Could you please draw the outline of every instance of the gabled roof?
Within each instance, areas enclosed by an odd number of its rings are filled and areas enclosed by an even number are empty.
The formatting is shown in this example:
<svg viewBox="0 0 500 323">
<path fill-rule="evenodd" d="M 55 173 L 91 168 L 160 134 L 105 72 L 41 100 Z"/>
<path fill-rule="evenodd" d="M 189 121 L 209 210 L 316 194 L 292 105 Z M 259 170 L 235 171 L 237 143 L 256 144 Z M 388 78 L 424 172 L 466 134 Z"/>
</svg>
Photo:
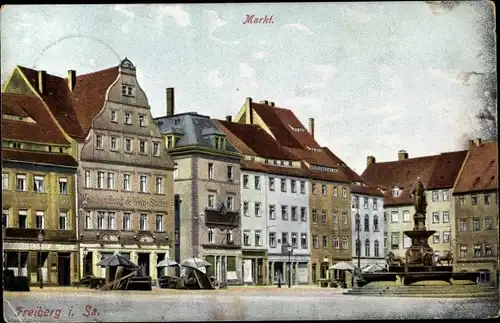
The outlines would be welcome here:
<svg viewBox="0 0 500 323">
<path fill-rule="evenodd" d="M 484 142 L 479 145 L 473 144 L 470 148 L 454 187 L 454 193 L 461 193 L 481 191 L 492 190 L 498 189 L 498 146 L 497 142 Z"/>
<path fill-rule="evenodd" d="M 75 159 L 71 156 L 67 154 L 34 151 L 20 150 L 10 149 L 6 148 L 2 148 L 2 159 L 4 162 L 7 161 L 42 164 L 58 166 L 67 166 L 76 168 L 78 164 Z"/>
<path fill-rule="evenodd" d="M 327 147 L 322 147 L 322 148 L 326 155 L 332 159 L 333 161 L 339 163 L 341 166 L 342 164 L 341 169 L 348 179 L 354 182 L 359 182 L 363 183 L 364 181 L 360 175 L 359 175 L 346 164 L 337 156 Z"/>
<path fill-rule="evenodd" d="M 302 163 L 300 168 L 284 167 L 276 166 L 274 165 L 261 163 L 249 160 L 243 160 L 241 164 L 241 169 L 245 170 L 249 170 L 271 174 L 307 178 L 310 176 L 309 171 Z"/>
<path fill-rule="evenodd" d="M 437 158 L 434 169 L 426 189 L 430 190 L 451 188 L 453 187 L 464 161 L 467 154 L 467 150 L 462 151 L 450 152 L 440 154 Z"/>
<path fill-rule="evenodd" d="M 2 115 L 18 116 L 24 118 L 29 117 L 36 122 L 31 122 L 2 118 L 1 127 L 1 131 L 2 139 L 8 139 L 29 142 L 36 142 L 40 143 L 68 145 L 70 144 L 53 119 L 42 101 L 38 97 L 19 94 L 7 93 L 2 93 Z"/>
<path fill-rule="evenodd" d="M 365 195 L 372 196 L 385 197 L 384 193 L 378 189 L 374 187 L 362 185 L 352 185 L 350 186 L 351 190 L 351 193 Z"/>
</svg>

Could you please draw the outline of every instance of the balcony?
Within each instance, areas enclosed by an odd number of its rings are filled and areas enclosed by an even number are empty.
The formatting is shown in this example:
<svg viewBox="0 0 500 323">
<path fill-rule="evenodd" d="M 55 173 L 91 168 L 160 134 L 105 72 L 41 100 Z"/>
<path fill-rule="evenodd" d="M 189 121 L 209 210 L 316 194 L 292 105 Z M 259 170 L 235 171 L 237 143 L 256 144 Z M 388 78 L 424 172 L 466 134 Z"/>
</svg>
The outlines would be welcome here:
<svg viewBox="0 0 500 323">
<path fill-rule="evenodd" d="M 229 211 L 224 208 L 220 210 L 205 208 L 205 224 L 208 226 L 220 226 L 235 227 L 239 227 L 240 221 L 240 217 L 239 212 Z"/>
<path fill-rule="evenodd" d="M 41 230 L 44 235 L 43 242 L 72 242 L 76 241 L 75 230 L 49 230 L 45 229 L 25 228 L 6 228 L 4 231 L 3 238 L 9 240 L 25 241 L 29 241 L 38 242 L 38 235 Z"/>
</svg>

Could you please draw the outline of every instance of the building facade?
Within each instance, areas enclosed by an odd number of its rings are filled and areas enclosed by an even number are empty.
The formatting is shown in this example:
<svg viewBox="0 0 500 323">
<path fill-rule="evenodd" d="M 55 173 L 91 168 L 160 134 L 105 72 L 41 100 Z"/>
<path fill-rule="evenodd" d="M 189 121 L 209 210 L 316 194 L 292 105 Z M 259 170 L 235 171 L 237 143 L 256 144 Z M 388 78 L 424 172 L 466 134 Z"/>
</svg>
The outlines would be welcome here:
<svg viewBox="0 0 500 323">
<path fill-rule="evenodd" d="M 167 115 L 155 119 L 161 130 L 166 146 L 174 161 L 175 172 L 174 189 L 179 198 L 179 222 L 175 224 L 179 238 L 177 257 L 178 262 L 191 257 L 202 257 L 213 265 L 206 268 L 208 276 L 214 276 L 219 282 L 226 281 L 230 284 L 238 284 L 242 282 L 241 233 L 240 164 L 240 155 L 210 118 L 193 112 L 174 115 L 173 89 L 167 89 Z"/>
</svg>

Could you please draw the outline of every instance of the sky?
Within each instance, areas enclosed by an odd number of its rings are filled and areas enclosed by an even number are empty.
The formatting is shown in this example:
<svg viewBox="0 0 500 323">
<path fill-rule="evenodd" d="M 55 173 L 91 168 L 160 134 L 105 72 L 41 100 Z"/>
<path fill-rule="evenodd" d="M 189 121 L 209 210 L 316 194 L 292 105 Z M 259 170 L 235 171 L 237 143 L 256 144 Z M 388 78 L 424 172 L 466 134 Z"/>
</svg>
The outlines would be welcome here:
<svg viewBox="0 0 500 323">
<path fill-rule="evenodd" d="M 482 105 L 474 86 L 486 67 L 482 54 L 485 49 L 478 27 L 478 21 L 483 18 L 468 1 L 448 10 L 436 10 L 440 6 L 417 2 L 228 4 L 195 4 L 173 5 L 150 4 L 122 5 L 3 5 L 1 12 L 1 76 L 3 84 L 16 65 L 45 70 L 49 73 L 65 77 L 71 68 L 82 74 L 116 66 L 123 57 L 128 57 L 136 67 L 139 84 L 147 94 L 154 118 L 165 114 L 165 88 L 175 87 L 176 113 L 193 111 L 220 119 L 230 114 L 235 116 L 248 96 L 255 101 L 274 101 L 276 106 L 291 109 L 307 128 L 309 117 L 315 118 L 315 137 L 321 146 L 327 146 L 357 172 L 361 174 L 366 167 L 366 156 L 373 155 L 379 161 L 397 160 L 397 150 L 405 150 L 413 157 L 464 149 L 466 140 L 477 136 L 478 125 L 475 116 Z M 272 24 L 243 24 L 247 15 L 274 17 Z"/>
</svg>

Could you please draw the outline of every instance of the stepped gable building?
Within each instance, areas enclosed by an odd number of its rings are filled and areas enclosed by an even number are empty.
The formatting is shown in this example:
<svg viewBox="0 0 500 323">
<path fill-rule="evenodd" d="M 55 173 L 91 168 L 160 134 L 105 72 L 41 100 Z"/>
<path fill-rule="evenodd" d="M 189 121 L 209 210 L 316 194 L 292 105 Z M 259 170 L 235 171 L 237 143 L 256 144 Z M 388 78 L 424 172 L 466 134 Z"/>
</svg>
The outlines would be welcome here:
<svg viewBox="0 0 500 323">
<path fill-rule="evenodd" d="M 272 284 L 277 283 L 279 275 L 284 283 L 289 281 L 293 284 L 309 283 L 308 264 L 310 260 L 310 246 L 309 242 L 310 226 L 308 169 L 298 158 L 279 145 L 277 141 L 258 125 L 239 123 L 232 122 L 229 116 L 226 121 L 217 120 L 218 128 L 226 134 L 228 139 L 240 152 L 243 156 L 241 167 L 242 226 L 243 256 L 243 269 L 244 283 L 253 284 Z M 294 249 L 289 260 L 287 245 Z"/>
<path fill-rule="evenodd" d="M 76 241 L 75 176 L 77 169 L 77 161 L 70 155 L 71 143 L 51 117 L 50 112 L 40 96 L 47 89 L 41 86 L 33 86 L 25 81 L 24 75 L 16 68 L 4 87 L 2 94 L 2 120 L 1 124 L 2 146 L 2 231 L 4 268 L 13 270 L 16 276 L 27 276 L 30 284 L 38 284 L 42 278 L 44 285 L 68 285 L 78 278 L 78 255 Z"/>
<path fill-rule="evenodd" d="M 212 266 L 206 268 L 208 277 L 214 276 L 220 283 L 237 284 L 242 282 L 241 243 L 241 215 L 242 207 L 240 197 L 240 164 L 241 156 L 227 139 L 225 134 L 218 129 L 213 120 L 209 117 L 192 112 L 176 114 L 174 110 L 174 90 L 170 87 L 167 91 L 167 115 L 154 119 L 160 128 L 165 144 L 175 163 L 174 189 L 176 193 L 177 205 L 175 226 L 179 237 L 176 244 L 176 261 L 180 262 L 186 258 L 199 257 L 206 259 Z"/>
<path fill-rule="evenodd" d="M 488 282 L 498 282 L 498 265 L 497 261 L 499 249 L 498 244 L 499 235 L 498 182 L 498 142 L 487 141 L 483 142 L 480 138 L 469 142 L 469 150 L 454 186 L 453 197 L 455 208 L 455 218 L 456 241 L 454 251 L 456 261 L 455 269 L 459 271 L 483 271 L 479 281 Z"/>
</svg>

